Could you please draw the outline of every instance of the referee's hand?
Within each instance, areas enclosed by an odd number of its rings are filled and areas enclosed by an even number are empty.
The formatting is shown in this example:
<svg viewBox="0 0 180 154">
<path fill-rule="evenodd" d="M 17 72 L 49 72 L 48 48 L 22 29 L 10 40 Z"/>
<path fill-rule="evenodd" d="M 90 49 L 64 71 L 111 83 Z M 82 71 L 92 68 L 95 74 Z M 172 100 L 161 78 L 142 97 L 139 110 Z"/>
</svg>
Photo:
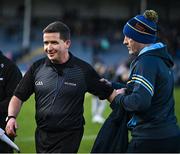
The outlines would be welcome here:
<svg viewBox="0 0 180 154">
<path fill-rule="evenodd" d="M 7 135 L 11 137 L 16 137 L 17 136 L 16 131 L 16 130 L 18 127 L 17 128 L 17 123 L 15 118 L 12 118 L 8 120 L 5 130 Z"/>
<path fill-rule="evenodd" d="M 112 83 L 106 79 L 104 78 L 102 78 L 99 80 L 109 86 L 112 86 Z"/>
</svg>

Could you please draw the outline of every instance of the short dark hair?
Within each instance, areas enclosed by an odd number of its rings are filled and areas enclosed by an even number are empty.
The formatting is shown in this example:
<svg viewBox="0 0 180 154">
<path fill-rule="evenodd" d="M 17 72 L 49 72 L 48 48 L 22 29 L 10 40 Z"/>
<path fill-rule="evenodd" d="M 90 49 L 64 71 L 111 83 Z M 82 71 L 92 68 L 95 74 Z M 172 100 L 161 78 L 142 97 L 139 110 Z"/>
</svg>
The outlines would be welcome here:
<svg viewBox="0 0 180 154">
<path fill-rule="evenodd" d="M 60 38 L 65 41 L 70 39 L 70 29 L 67 25 L 62 22 L 58 21 L 54 21 L 56 22 L 51 23 L 43 30 L 43 34 L 46 33 L 50 33 L 59 32 L 60 34 Z"/>
</svg>

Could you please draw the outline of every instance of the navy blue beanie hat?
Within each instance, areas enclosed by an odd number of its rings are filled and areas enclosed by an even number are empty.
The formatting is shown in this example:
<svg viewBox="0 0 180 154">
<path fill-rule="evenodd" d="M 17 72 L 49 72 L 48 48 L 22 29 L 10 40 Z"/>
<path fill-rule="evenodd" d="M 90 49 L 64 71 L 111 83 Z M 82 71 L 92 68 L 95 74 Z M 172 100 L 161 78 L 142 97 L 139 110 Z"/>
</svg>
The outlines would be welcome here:
<svg viewBox="0 0 180 154">
<path fill-rule="evenodd" d="M 125 25 L 123 29 L 123 31 L 124 35 L 130 38 L 131 38 L 137 42 L 147 44 L 155 43 L 155 42 L 157 38 L 157 26 L 158 16 L 156 12 L 152 10 L 146 10 L 143 15 L 138 15 L 130 19 Z"/>
</svg>

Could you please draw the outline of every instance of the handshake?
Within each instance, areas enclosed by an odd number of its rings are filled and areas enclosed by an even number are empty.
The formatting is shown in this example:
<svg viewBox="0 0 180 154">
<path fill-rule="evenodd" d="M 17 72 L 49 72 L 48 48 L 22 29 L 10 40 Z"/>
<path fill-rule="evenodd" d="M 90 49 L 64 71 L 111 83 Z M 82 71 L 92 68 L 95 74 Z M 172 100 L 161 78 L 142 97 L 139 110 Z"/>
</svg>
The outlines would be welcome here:
<svg viewBox="0 0 180 154">
<path fill-rule="evenodd" d="M 124 85 L 122 89 L 122 85 L 120 86 L 119 87 L 118 86 L 115 88 L 114 89 L 114 90 L 110 96 L 109 95 L 108 101 L 111 103 L 117 95 L 121 94 L 125 94 L 127 89 L 128 88 L 123 88 L 125 87 Z M 109 86 L 113 87 L 112 84 L 112 82 L 111 82 L 106 79 L 103 78 L 99 80 Z M 116 89 L 118 87 L 118 88 L 120 89 Z"/>
</svg>

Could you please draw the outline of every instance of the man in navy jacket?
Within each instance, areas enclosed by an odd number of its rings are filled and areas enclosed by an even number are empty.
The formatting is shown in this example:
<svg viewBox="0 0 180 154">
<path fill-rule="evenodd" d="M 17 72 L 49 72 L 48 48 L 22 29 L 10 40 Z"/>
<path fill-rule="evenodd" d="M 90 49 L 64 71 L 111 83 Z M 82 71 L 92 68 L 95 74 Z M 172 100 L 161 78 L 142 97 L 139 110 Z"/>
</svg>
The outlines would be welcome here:
<svg viewBox="0 0 180 154">
<path fill-rule="evenodd" d="M 174 101 L 173 94 L 174 86 L 173 73 L 172 69 L 173 63 L 172 59 L 167 50 L 167 46 L 160 42 L 156 44 L 157 32 L 157 23 L 158 17 L 157 13 L 153 10 L 146 10 L 143 15 L 138 15 L 129 20 L 125 25 L 123 31 L 125 37 L 123 42 L 127 47 L 129 51 L 129 54 L 135 55 L 136 57 L 131 64 L 130 69 L 130 74 L 126 89 L 120 89 L 116 91 L 118 94 L 115 98 L 112 103 L 118 104 L 123 106 L 126 111 L 131 114 L 131 118 L 127 125 L 131 131 L 132 139 L 129 144 L 127 152 L 170 152 L 179 152 L 180 142 L 180 130 L 177 124 L 177 120 L 175 116 L 174 109 Z"/>
</svg>

